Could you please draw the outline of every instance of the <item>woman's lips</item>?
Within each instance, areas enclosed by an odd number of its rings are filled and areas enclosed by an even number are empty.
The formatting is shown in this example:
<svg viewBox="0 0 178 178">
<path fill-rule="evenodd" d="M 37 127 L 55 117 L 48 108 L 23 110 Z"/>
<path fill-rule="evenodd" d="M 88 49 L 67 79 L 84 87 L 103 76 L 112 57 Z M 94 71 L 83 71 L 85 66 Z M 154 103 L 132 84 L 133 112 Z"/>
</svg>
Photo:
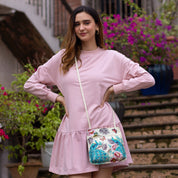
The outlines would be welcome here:
<svg viewBox="0 0 178 178">
<path fill-rule="evenodd" d="M 85 36 L 87 34 L 85 33 L 80 33 L 80 36 Z"/>
</svg>

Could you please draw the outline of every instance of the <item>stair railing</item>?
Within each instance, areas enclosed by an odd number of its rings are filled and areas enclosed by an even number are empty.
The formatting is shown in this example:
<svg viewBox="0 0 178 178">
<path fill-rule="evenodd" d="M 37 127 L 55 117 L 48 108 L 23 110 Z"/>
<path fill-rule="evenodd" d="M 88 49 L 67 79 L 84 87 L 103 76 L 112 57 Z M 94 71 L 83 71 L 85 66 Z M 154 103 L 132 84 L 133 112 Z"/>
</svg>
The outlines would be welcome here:
<svg viewBox="0 0 178 178">
<path fill-rule="evenodd" d="M 36 13 L 41 16 L 44 22 L 45 26 L 46 26 L 53 29 L 53 36 L 62 36 L 66 33 L 67 29 L 67 23 L 69 18 L 70 12 L 70 7 L 67 7 L 65 3 L 65 1 L 59 0 L 26 0 L 26 3 L 30 5 L 33 5 L 36 9 Z"/>
</svg>

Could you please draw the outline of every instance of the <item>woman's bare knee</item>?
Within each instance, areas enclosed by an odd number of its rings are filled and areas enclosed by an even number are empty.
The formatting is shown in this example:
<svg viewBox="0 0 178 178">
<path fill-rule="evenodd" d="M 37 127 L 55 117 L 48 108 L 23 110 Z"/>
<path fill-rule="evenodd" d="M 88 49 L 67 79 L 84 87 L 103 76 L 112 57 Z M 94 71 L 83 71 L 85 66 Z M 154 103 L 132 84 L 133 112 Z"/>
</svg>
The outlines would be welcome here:
<svg viewBox="0 0 178 178">
<path fill-rule="evenodd" d="M 98 171 L 97 172 L 93 172 L 93 174 L 92 178 L 111 178 L 113 169 L 112 167 L 110 168 L 102 168 Z"/>
<path fill-rule="evenodd" d="M 91 173 L 86 173 L 82 174 L 70 175 L 69 178 L 92 178 L 91 175 Z"/>
</svg>

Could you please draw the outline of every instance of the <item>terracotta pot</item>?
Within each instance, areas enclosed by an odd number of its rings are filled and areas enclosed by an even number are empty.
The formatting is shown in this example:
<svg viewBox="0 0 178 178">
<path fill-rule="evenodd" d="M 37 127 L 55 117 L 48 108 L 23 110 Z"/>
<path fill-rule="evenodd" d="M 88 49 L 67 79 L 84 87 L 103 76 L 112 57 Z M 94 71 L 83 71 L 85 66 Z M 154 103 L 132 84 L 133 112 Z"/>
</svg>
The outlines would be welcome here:
<svg viewBox="0 0 178 178">
<path fill-rule="evenodd" d="M 18 172 L 18 168 L 19 164 L 17 163 L 11 163 L 5 166 L 9 169 L 9 170 L 12 177 L 13 178 L 37 178 L 38 172 L 40 167 L 42 167 L 42 164 L 39 162 L 29 162 L 24 165 L 25 169 L 21 177 Z"/>
</svg>

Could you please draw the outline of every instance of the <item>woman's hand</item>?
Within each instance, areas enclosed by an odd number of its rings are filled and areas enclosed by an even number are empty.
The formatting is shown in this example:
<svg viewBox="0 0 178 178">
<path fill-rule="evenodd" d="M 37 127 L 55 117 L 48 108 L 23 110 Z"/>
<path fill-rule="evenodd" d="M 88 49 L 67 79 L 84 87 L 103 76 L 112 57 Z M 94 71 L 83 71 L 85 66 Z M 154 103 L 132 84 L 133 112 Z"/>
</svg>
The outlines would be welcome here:
<svg viewBox="0 0 178 178">
<path fill-rule="evenodd" d="M 106 91 L 104 95 L 103 100 L 101 104 L 101 106 L 102 108 L 104 104 L 107 100 L 108 102 L 108 100 L 110 96 L 110 95 L 114 94 L 114 90 L 112 85 L 111 87 L 109 87 Z"/>
<path fill-rule="evenodd" d="M 61 104 L 64 106 L 65 110 L 67 117 L 69 114 L 67 109 L 66 106 L 64 97 L 59 95 L 58 97 L 57 95 L 56 102 L 62 103 Z"/>
</svg>

